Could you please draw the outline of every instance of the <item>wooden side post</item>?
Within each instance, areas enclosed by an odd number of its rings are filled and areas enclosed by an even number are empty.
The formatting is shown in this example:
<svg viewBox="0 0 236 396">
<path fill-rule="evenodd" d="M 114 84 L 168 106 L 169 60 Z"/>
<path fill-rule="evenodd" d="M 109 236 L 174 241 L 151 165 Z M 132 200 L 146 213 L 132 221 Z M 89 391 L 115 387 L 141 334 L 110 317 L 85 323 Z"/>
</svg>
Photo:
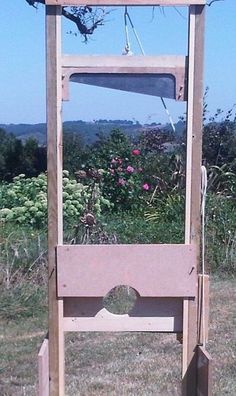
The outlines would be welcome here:
<svg viewBox="0 0 236 396">
<path fill-rule="evenodd" d="M 38 396 L 49 396 L 49 367 L 48 346 L 48 340 L 49 339 L 45 338 L 41 346 L 40 350 L 38 354 Z"/>
<path fill-rule="evenodd" d="M 204 6 L 191 5 L 189 8 L 189 48 L 188 53 L 189 59 L 188 82 L 187 128 L 187 154 L 186 177 L 186 184 L 185 243 L 189 243 L 193 244 L 197 247 L 198 263 L 200 260 L 200 227 L 201 223 L 200 219 L 201 183 L 202 142 L 202 125 L 203 103 L 203 63 L 204 41 Z M 183 348 L 182 375 L 183 381 L 182 394 L 192 396 L 196 395 L 197 383 L 197 356 L 196 352 L 197 346 L 197 301 L 189 300 L 184 300 Z"/>
<path fill-rule="evenodd" d="M 62 396 L 64 393 L 64 336 L 62 324 L 63 316 L 63 300 L 57 299 L 56 278 L 56 266 L 55 249 L 58 244 L 62 244 L 63 240 L 62 209 L 62 131 L 61 108 L 62 104 L 61 71 L 61 6 L 46 6 L 46 13 L 47 39 L 47 130 L 48 190 L 48 270 L 49 282 L 48 286 L 49 306 L 49 370 L 50 396 Z"/>
</svg>

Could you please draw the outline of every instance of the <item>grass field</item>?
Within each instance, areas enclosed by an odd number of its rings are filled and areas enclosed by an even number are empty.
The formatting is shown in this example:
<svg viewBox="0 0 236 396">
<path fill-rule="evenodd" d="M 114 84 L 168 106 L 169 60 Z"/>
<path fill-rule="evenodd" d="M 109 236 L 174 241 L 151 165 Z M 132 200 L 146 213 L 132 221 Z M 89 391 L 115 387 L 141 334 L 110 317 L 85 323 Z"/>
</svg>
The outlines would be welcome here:
<svg viewBox="0 0 236 396">
<path fill-rule="evenodd" d="M 66 336 L 66 395 L 73 396 L 141 395 L 180 395 L 181 355 L 181 346 L 176 340 L 175 335 L 132 333 L 85 333 L 77 334 L 71 333 Z M 22 317 L 7 319 L 1 319 L 0 326 L 0 396 L 33 396 L 37 394 L 37 352 L 46 332 L 47 326 L 47 315 L 45 307 L 45 312 L 38 310 L 28 318 Z M 236 308 L 236 283 L 234 279 L 224 279 L 214 278 L 211 283 L 211 304 L 210 333 L 208 349 L 214 360 L 213 380 L 214 386 L 214 396 L 236 395 L 236 368 L 235 364 L 236 352 L 236 335 L 235 330 Z"/>
</svg>

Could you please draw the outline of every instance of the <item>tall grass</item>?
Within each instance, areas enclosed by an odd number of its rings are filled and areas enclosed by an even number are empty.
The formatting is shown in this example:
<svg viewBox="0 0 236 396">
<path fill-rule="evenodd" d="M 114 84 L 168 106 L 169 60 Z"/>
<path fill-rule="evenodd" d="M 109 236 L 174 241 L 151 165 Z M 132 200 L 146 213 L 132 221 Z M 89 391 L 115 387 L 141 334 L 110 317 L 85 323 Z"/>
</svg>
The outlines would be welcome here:
<svg viewBox="0 0 236 396">
<path fill-rule="evenodd" d="M 212 195 L 208 196 L 207 206 L 206 229 L 206 252 L 209 271 L 215 273 L 227 273 L 235 274 L 236 266 L 236 204 L 234 200 L 223 196 Z"/>
<path fill-rule="evenodd" d="M 47 262 L 46 237 L 46 232 L 37 232 L 30 228 L 26 228 L 22 229 L 18 227 L 9 226 L 1 227 L 0 246 L 0 317 L 10 318 L 20 316 L 34 316 L 39 310 L 46 309 Z"/>
</svg>

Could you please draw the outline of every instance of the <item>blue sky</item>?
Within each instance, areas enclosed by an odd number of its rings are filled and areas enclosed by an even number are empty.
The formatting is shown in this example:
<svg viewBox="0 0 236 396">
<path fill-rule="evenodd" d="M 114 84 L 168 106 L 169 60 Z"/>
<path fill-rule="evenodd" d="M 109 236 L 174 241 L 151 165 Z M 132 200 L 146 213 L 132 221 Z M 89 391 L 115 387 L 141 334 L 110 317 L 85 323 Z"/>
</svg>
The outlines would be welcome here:
<svg viewBox="0 0 236 396">
<path fill-rule="evenodd" d="M 0 101 L 0 123 L 32 123 L 45 122 L 45 54 L 44 9 L 42 5 L 37 12 L 23 0 L 1 0 L 0 14 L 1 20 L 0 46 L 1 50 L 0 73 L 1 94 Z M 236 0 L 223 0 L 207 8 L 206 29 L 205 60 L 205 85 L 210 87 L 207 101 L 209 109 L 212 115 L 218 107 L 227 111 L 236 101 Z M 133 119 L 142 122 L 168 122 L 167 118 L 159 99 L 143 95 L 114 91 L 98 88 L 72 84 L 71 89 L 71 100 L 63 106 L 64 120 L 74 120 L 81 119 L 90 121 L 101 118 L 114 119 Z M 187 22 L 186 8 L 178 8 L 181 15 L 172 7 L 166 7 L 164 13 L 156 8 L 153 15 L 152 8 L 129 7 L 129 11 L 145 50 L 146 54 L 186 54 Z M 75 27 L 65 21 L 63 25 L 63 45 L 64 53 L 90 54 L 121 54 L 125 45 L 125 39 L 123 17 L 123 8 L 114 7 L 108 17 L 105 26 L 98 29 L 88 43 L 84 44 L 80 37 L 66 33 L 71 30 L 75 32 Z M 185 112 L 185 106 L 167 99 L 168 106 L 175 121 Z M 130 30 L 131 49 L 136 54 L 140 54 L 135 38 Z"/>
</svg>

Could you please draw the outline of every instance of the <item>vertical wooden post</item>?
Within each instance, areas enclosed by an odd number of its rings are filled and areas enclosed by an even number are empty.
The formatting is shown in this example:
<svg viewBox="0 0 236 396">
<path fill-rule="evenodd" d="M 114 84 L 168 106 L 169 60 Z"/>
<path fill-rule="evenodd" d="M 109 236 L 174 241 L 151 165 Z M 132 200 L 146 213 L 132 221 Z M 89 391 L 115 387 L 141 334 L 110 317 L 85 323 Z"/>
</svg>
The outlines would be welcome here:
<svg viewBox="0 0 236 396">
<path fill-rule="evenodd" d="M 185 223 L 185 242 L 197 245 L 198 259 L 198 264 L 200 261 L 200 223 L 201 177 L 202 147 L 202 125 L 203 103 L 203 63 L 204 41 L 204 6 L 193 6 L 189 6 L 189 43 L 188 54 L 189 58 L 188 81 L 187 127 L 187 153 L 186 176 L 186 194 Z M 183 350 L 182 371 L 183 383 L 182 391 L 183 395 L 196 396 L 197 388 L 197 355 L 196 351 L 197 347 L 197 301 L 184 300 L 184 315 L 183 322 L 184 326 L 183 335 Z"/>
<path fill-rule="evenodd" d="M 49 396 L 49 368 L 48 363 L 49 365 L 48 350 L 48 340 L 49 339 L 45 338 L 41 346 L 40 350 L 38 354 L 38 396 Z"/>
<path fill-rule="evenodd" d="M 205 6 L 190 6 L 190 13 L 195 12 L 195 34 L 194 47 L 195 51 L 194 60 L 194 74 L 193 97 L 192 131 L 192 161 L 191 170 L 192 174 L 191 187 L 191 196 L 192 194 L 190 216 L 191 220 L 190 227 L 190 242 L 196 244 L 199 249 L 199 257 L 200 255 L 201 220 L 200 208 L 201 202 L 201 176 L 202 154 L 202 140 L 203 118 L 203 106 L 204 84 L 203 72 L 204 62 L 204 39 L 205 17 Z"/>
<path fill-rule="evenodd" d="M 49 308 L 49 372 L 50 396 L 62 396 L 64 393 L 64 335 L 62 330 L 63 306 L 63 300 L 57 299 L 56 278 L 56 270 L 55 249 L 58 244 L 62 244 L 63 240 L 62 205 L 62 127 L 61 110 L 62 104 L 61 71 L 61 6 L 46 6 L 46 13 L 47 39 L 47 151 L 47 156 L 48 164 L 47 168 L 48 174 L 48 270 L 49 282 L 48 286 Z"/>
<path fill-rule="evenodd" d="M 209 317 L 209 275 L 205 275 L 199 274 L 198 277 L 198 336 L 199 344 L 204 346 L 205 348 L 205 344 L 208 340 Z M 203 294 L 203 290 L 204 288 L 204 292 Z"/>
</svg>

